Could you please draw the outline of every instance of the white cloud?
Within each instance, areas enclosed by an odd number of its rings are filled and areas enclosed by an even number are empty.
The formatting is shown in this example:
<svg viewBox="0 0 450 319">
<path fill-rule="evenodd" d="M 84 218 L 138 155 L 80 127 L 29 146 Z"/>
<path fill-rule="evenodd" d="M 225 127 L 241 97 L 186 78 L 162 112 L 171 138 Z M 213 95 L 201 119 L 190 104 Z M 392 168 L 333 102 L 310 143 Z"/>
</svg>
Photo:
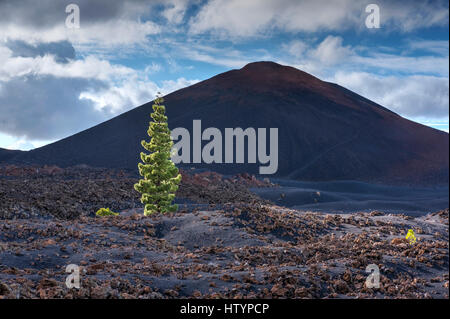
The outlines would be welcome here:
<svg viewBox="0 0 450 319">
<path fill-rule="evenodd" d="M 179 24 L 182 22 L 186 12 L 189 2 L 189 0 L 167 0 L 165 3 L 166 7 L 163 11 L 162 14 L 170 23 Z"/>
<path fill-rule="evenodd" d="M 152 63 L 146 66 L 144 70 L 145 73 L 147 74 L 156 73 L 162 70 L 162 66 L 161 65 L 154 62 L 152 62 Z"/>
<path fill-rule="evenodd" d="M 378 53 L 374 53 L 367 56 L 354 56 L 351 61 L 366 67 L 371 67 L 393 71 L 399 71 L 407 73 L 429 73 L 444 76 L 448 76 L 449 62 L 448 54 L 445 56 L 405 56 L 390 54 Z"/>
<path fill-rule="evenodd" d="M 141 17 L 149 14 L 156 2 L 151 0 L 145 1 L 134 0 L 128 1 L 118 1 L 98 0 L 94 1 L 80 0 L 76 2 L 80 9 L 80 29 L 68 29 L 65 24 L 66 17 L 65 8 L 67 3 L 48 0 L 41 0 L 38 6 L 34 1 L 25 0 L 12 4 L 7 1 L 0 2 L 0 11 L 2 15 L 0 22 L 0 41 L 3 39 L 22 40 L 28 43 L 55 42 L 67 40 L 77 46 L 84 47 L 91 44 L 97 48 L 127 45 L 143 44 L 147 42 L 147 37 L 160 33 L 161 29 L 157 24 L 151 21 L 142 21 Z"/>
<path fill-rule="evenodd" d="M 178 89 L 198 82 L 198 80 L 188 80 L 181 78 L 174 81 L 165 81 L 159 86 L 149 78 L 154 72 L 158 72 L 162 68 L 159 64 L 151 63 L 141 71 L 110 62 L 91 55 L 78 60 L 68 60 L 63 63 L 56 60 L 54 55 L 47 54 L 27 57 L 15 56 L 13 51 L 0 43 L 0 54 L 3 62 L 0 66 L 0 104 L 2 108 L 0 115 L 0 132 L 21 138 L 14 145 L 23 149 L 30 147 L 29 143 L 25 145 L 21 141 L 31 142 L 35 140 L 49 140 L 63 137 L 98 123 L 122 112 L 152 100 L 159 91 L 166 94 Z"/>
<path fill-rule="evenodd" d="M 439 55 L 444 56 L 448 55 L 449 51 L 449 43 L 448 41 L 436 40 L 427 40 L 418 39 L 414 40 L 410 40 L 409 43 L 409 49 L 412 51 L 417 50 L 421 50 L 434 53 Z"/>
<path fill-rule="evenodd" d="M 190 20 L 190 31 L 195 34 L 212 31 L 218 33 L 232 36 L 245 37 L 266 34 L 275 29 L 292 32 L 304 31 L 311 32 L 320 30 L 343 29 L 350 23 L 354 23 L 357 18 L 353 15 L 355 11 L 354 2 L 349 0 L 332 1 L 318 0 L 311 1 L 283 0 L 276 1 L 266 0 L 251 0 L 247 1 L 233 0 L 226 1 L 212 0 L 202 7 L 198 15 Z"/>
<path fill-rule="evenodd" d="M 67 39 L 76 44 L 88 44 L 97 45 L 102 44 L 107 46 L 122 45 L 128 45 L 138 43 L 144 43 L 147 41 L 147 37 L 156 34 L 160 32 L 160 27 L 150 21 L 143 22 L 135 21 L 127 21 L 117 20 L 102 24 L 97 24 L 90 26 L 80 28 L 71 32 L 66 32 Z"/>
<path fill-rule="evenodd" d="M 448 49 L 448 44 L 445 51 L 445 44 L 437 41 L 428 42 L 419 40 L 414 42 L 409 42 L 406 48 L 402 48 L 402 52 L 397 54 L 391 53 L 380 53 L 377 48 L 360 46 L 354 47 L 343 44 L 343 38 L 339 36 L 328 36 L 316 45 L 311 41 L 302 41 L 294 40 L 288 43 L 282 44 L 282 51 L 289 55 L 280 60 L 281 63 L 290 65 L 314 74 L 319 77 L 328 76 L 338 70 L 364 70 L 368 72 L 384 73 L 401 72 L 409 75 L 420 74 L 433 75 L 443 77 L 448 77 L 449 64 Z M 433 53 L 428 55 L 407 55 L 418 49 L 426 48 L 428 43 L 428 51 Z"/>
<path fill-rule="evenodd" d="M 0 132 L 0 147 L 2 148 L 14 150 L 21 150 L 25 151 L 40 147 L 46 145 L 50 143 L 55 142 L 55 140 L 30 140 L 26 138 L 22 137 L 15 137 L 10 135 L 4 134 Z"/>
<path fill-rule="evenodd" d="M 0 26 L 0 40 L 3 39 L 23 40 L 29 43 L 48 42 L 56 42 L 66 40 L 70 41 L 75 45 L 92 45 L 104 47 L 109 47 L 123 45 L 141 44 L 147 42 L 147 37 L 159 33 L 161 29 L 157 25 L 149 21 L 145 22 L 117 20 L 83 26 L 78 29 L 68 29 L 63 24 L 50 27 L 39 32 L 35 31 L 32 26 L 23 26 L 15 24 L 3 27 Z"/>
<path fill-rule="evenodd" d="M 400 31 L 407 32 L 420 28 L 425 28 L 435 26 L 443 26 L 448 25 L 449 14 L 448 7 L 448 1 L 434 0 L 406 2 L 400 1 L 392 1 L 387 0 L 383 1 L 379 1 L 380 8 L 381 24 L 383 28 L 399 29 Z"/>
<path fill-rule="evenodd" d="M 366 17 L 365 8 L 370 2 L 366 2 L 347 0 L 280 0 L 276 1 L 266 0 L 230 0 L 226 1 L 212 0 L 201 8 L 200 12 L 190 20 L 190 31 L 195 34 L 212 32 L 226 36 L 237 37 L 264 36 L 276 29 L 291 32 L 311 32 L 329 30 L 337 31 L 352 28 L 364 30 Z M 444 1 L 433 1 L 415 2 L 410 4 L 385 0 L 381 0 L 376 3 L 380 6 L 381 25 L 388 30 L 407 32 L 419 28 L 448 24 L 448 4 Z"/>
<path fill-rule="evenodd" d="M 187 57 L 191 60 L 229 67 L 230 68 L 240 68 L 249 63 L 258 60 L 263 60 L 266 58 L 259 53 L 255 55 L 249 52 L 243 52 L 230 47 L 222 47 L 220 48 L 197 43 L 193 41 L 191 42 L 181 42 L 183 43 L 175 42 L 171 43 L 174 54 L 176 58 L 184 59 Z M 169 64 L 174 64 L 176 70 L 176 62 L 171 58 L 168 60 Z"/>
<path fill-rule="evenodd" d="M 195 79 L 193 80 L 188 80 L 182 77 L 183 78 L 179 78 L 176 80 L 171 80 L 163 81 L 163 85 L 159 88 L 160 92 L 164 95 L 166 95 L 172 92 L 185 87 L 198 83 L 200 80 Z"/>
<path fill-rule="evenodd" d="M 226 1 L 212 0 L 202 7 L 197 16 L 190 20 L 190 31 L 195 34 L 201 33 L 209 31 L 224 32 L 232 35 L 241 36 L 250 36 L 255 35 L 258 31 L 263 31 L 274 17 L 273 13 L 277 6 L 273 1 L 266 1 L 250 0 L 246 1 L 232 0 Z"/>
<path fill-rule="evenodd" d="M 120 85 L 113 85 L 103 90 L 81 92 L 80 99 L 88 100 L 94 103 L 96 109 L 100 110 L 105 109 L 109 111 L 113 114 L 117 114 L 152 100 L 155 98 L 157 93 L 160 92 L 165 95 L 182 88 L 189 86 L 198 82 L 198 80 L 187 80 L 184 78 L 180 78 L 176 80 L 164 81 L 160 87 L 156 83 L 149 80 L 141 80 L 136 76 L 134 76 L 121 83 Z"/>
<path fill-rule="evenodd" d="M 0 118 L 0 132 L 29 140 L 44 140 L 61 138 L 105 120 L 106 114 L 95 110 L 92 103 L 79 100 L 79 94 L 85 90 L 94 88 L 101 89 L 105 84 L 100 81 L 91 79 L 61 78 L 45 75 L 30 75 L 15 77 L 8 81 L 2 83 L 2 89 L 0 93 L 0 103 L 1 107 Z"/>
<path fill-rule="evenodd" d="M 32 143 L 24 139 L 18 139 L 13 143 L 6 146 L 6 149 L 16 150 L 20 150 L 27 151 L 36 148 L 36 146 Z"/>
<path fill-rule="evenodd" d="M 402 77 L 390 76 L 379 76 L 362 72 L 338 72 L 330 80 L 388 108 L 401 115 L 411 118 L 423 118 L 445 120 L 448 122 L 449 110 L 449 85 L 448 78 L 416 75 Z"/>
<path fill-rule="evenodd" d="M 48 55 L 33 57 L 19 57 L 12 56 L 12 51 L 0 45 L 0 56 L 2 59 L 2 63 L 0 66 L 0 81 L 6 81 L 12 78 L 31 74 L 36 75 L 50 75 L 58 77 L 71 78 L 82 78 L 104 80 L 109 80 L 114 78 L 127 76 L 135 72 L 131 69 L 120 65 L 114 65 L 105 60 L 101 60 L 94 56 L 88 56 L 81 60 L 71 60 L 67 63 L 58 63 L 53 55 Z"/>
<path fill-rule="evenodd" d="M 233 68 L 240 68 L 253 61 L 250 59 L 245 59 L 244 57 L 240 58 L 224 56 L 216 56 L 202 52 L 193 50 L 190 50 L 190 59 L 197 61 L 210 63 L 213 64 L 220 65 Z"/>
<path fill-rule="evenodd" d="M 309 48 L 309 45 L 304 41 L 298 40 L 294 40 L 289 43 L 286 44 L 286 43 L 282 45 L 282 50 L 287 52 L 292 56 L 298 58 L 303 57 L 305 53 Z"/>
<path fill-rule="evenodd" d="M 343 38 L 331 35 L 316 44 L 310 42 L 295 40 L 282 45 L 282 51 L 288 54 L 288 57 L 279 60 L 280 63 L 290 65 L 306 72 L 311 73 L 319 77 L 325 76 L 331 70 L 333 73 L 335 67 L 340 64 L 342 65 L 348 63 L 356 54 L 353 48 L 349 46 L 343 45 Z"/>
<path fill-rule="evenodd" d="M 342 46 L 343 40 L 341 37 L 329 36 L 323 40 L 318 46 L 318 47 L 310 52 L 311 56 L 316 59 L 322 64 L 326 64 L 330 65 L 335 64 L 342 61 L 348 57 L 353 54 L 349 46 Z"/>
</svg>

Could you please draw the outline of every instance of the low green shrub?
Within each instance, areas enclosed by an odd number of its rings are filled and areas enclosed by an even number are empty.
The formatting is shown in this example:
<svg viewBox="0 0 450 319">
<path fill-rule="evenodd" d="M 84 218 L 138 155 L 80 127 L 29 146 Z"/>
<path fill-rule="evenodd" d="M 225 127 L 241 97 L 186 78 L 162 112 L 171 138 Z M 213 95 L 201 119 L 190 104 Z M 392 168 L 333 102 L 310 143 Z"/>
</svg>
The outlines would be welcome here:
<svg viewBox="0 0 450 319">
<path fill-rule="evenodd" d="M 96 212 L 96 216 L 118 216 L 119 214 L 120 213 L 113 212 L 108 208 L 101 208 Z"/>
</svg>

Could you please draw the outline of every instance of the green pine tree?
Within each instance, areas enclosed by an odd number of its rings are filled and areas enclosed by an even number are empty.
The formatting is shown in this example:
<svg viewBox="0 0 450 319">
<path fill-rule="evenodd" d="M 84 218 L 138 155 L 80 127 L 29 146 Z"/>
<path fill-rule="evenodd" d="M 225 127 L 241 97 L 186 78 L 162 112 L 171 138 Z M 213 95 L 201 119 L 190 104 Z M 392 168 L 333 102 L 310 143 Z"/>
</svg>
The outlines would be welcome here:
<svg viewBox="0 0 450 319">
<path fill-rule="evenodd" d="M 151 117 L 154 120 L 150 122 L 148 133 L 151 139 L 149 143 L 142 139 L 141 143 L 145 150 L 151 152 L 148 154 L 141 152 L 140 156 L 143 163 L 138 163 L 139 173 L 144 178 L 134 185 L 135 190 L 142 194 L 141 201 L 145 206 L 144 214 L 147 216 L 153 213 L 158 212 L 162 213 L 176 211 L 179 207 L 172 203 L 175 197 L 175 193 L 181 180 L 181 175 L 171 159 L 171 150 L 173 143 L 170 137 L 170 130 L 167 122 L 168 118 L 165 115 L 165 106 L 160 104 L 165 101 L 158 95 L 154 102 Z"/>
</svg>

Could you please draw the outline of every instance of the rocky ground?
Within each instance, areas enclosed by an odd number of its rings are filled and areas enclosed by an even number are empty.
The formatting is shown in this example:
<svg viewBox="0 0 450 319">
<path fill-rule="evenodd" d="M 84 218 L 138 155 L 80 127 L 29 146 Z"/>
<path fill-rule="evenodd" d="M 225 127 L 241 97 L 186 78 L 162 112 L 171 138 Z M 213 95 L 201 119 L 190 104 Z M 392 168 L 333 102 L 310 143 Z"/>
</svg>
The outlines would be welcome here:
<svg viewBox="0 0 450 319">
<path fill-rule="evenodd" d="M 259 181 L 247 175 L 226 178 L 215 173 L 184 174 L 184 180 L 178 195 L 182 204 L 177 213 L 144 217 L 137 196 L 131 189 L 136 177 L 129 173 L 98 170 L 81 167 L 63 170 L 56 168 L 14 168 L 0 170 L 0 289 L 0 298 L 297 298 L 449 298 L 449 256 L 448 209 L 419 217 L 376 212 L 351 214 L 334 214 L 314 213 L 279 207 L 261 199 L 249 191 L 248 187 L 277 187 L 268 181 Z M 69 263 L 79 265 L 81 270 L 81 286 L 79 290 L 66 288 L 66 267 Z M 364 284 L 368 274 L 364 271 L 369 264 L 376 264 L 381 272 L 380 289 L 368 289 Z M 101 207 L 109 207 L 121 213 L 118 217 L 95 217 L 94 212 Z M 409 228 L 415 231 L 417 242 L 411 245 L 404 237 Z"/>
<path fill-rule="evenodd" d="M 0 168 L 0 219 L 30 218 L 39 217 L 72 219 L 87 215 L 92 217 L 100 207 L 108 207 L 115 212 L 131 208 L 144 207 L 140 202 L 140 194 L 132 188 L 140 177 L 130 172 L 86 167 L 82 166 L 64 169 L 56 167 L 20 167 L 12 165 Z M 182 182 L 177 193 L 178 203 L 191 203 L 214 204 L 255 201 L 254 200 L 262 201 L 259 197 L 249 191 L 247 187 L 270 187 L 275 186 L 268 181 L 257 180 L 254 176 L 245 175 L 239 175 L 227 178 L 216 173 L 208 172 L 190 174 L 186 172 L 181 172 L 183 176 Z"/>
</svg>

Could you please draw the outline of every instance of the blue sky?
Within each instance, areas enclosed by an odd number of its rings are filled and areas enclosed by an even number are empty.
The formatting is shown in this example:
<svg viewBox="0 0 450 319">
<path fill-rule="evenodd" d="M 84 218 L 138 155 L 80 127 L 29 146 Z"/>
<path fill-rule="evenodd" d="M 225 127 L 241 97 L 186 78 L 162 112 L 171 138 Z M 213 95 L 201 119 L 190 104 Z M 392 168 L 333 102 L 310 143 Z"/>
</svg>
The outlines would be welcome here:
<svg viewBox="0 0 450 319">
<path fill-rule="evenodd" d="M 449 104 L 449 34 L 447 1 L 365 1 L 337 0 L 333 1 L 265 0 L 190 1 L 186 0 L 150 1 L 71 1 L 80 8 L 80 28 L 67 28 L 65 7 L 71 2 L 43 0 L 39 1 L 0 1 L 0 148 L 31 149 L 76 133 L 153 99 L 158 90 L 165 94 L 231 69 L 240 68 L 250 62 L 268 60 L 296 67 L 325 80 L 335 82 L 381 104 L 405 117 L 448 132 Z M 369 14 L 365 10 L 369 3 L 377 4 L 380 11 L 380 28 L 367 29 L 365 21 Z"/>
</svg>

